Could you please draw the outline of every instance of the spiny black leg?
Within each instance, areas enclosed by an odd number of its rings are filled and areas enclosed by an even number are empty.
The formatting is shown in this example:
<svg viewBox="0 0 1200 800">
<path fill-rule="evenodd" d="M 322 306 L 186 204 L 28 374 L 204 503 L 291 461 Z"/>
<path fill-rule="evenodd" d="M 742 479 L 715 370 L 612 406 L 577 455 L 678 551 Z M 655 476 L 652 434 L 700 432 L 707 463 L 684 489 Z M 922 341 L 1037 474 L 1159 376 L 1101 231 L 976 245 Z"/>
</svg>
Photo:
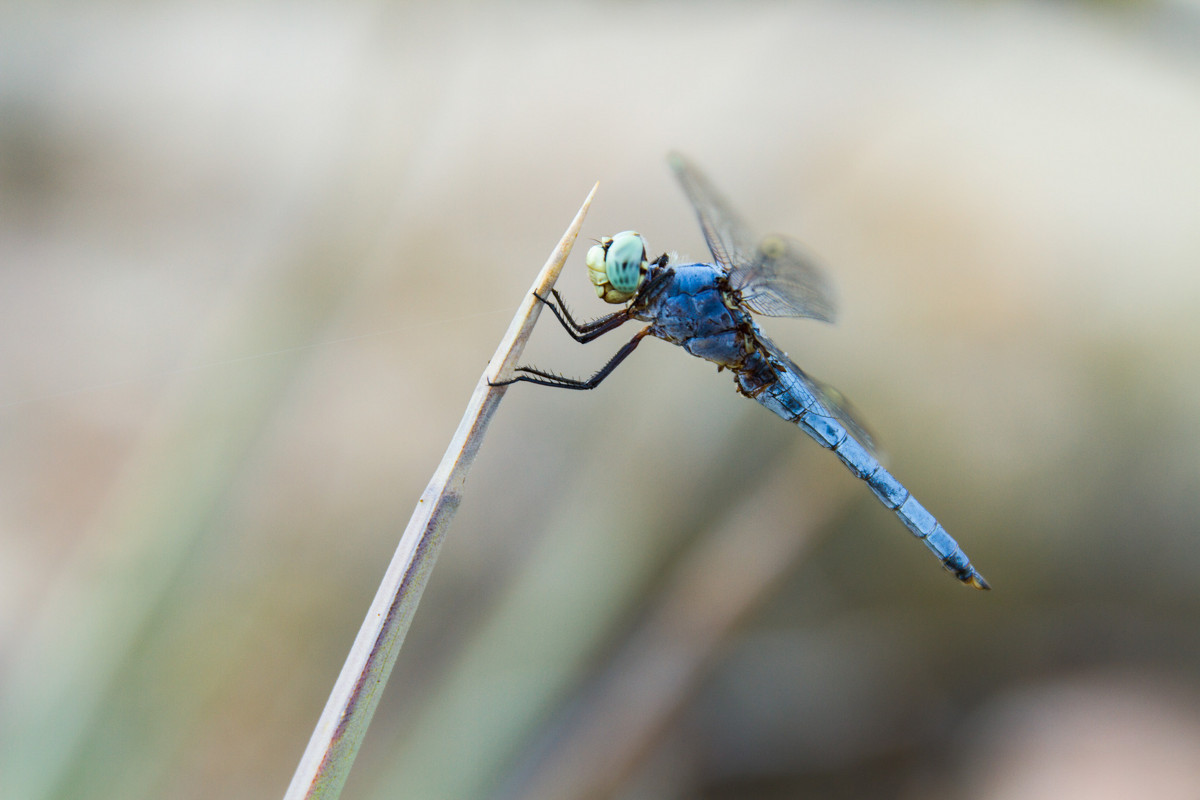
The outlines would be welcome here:
<svg viewBox="0 0 1200 800">
<path fill-rule="evenodd" d="M 505 381 L 492 383 L 493 386 L 504 386 L 519 382 L 526 382 L 549 387 L 582 390 L 594 389 L 633 351 L 644 337 L 649 334 L 651 328 L 647 327 L 638 333 L 614 355 L 606 365 L 589 379 L 583 380 L 570 378 L 530 367 L 518 367 L 517 371 L 525 373 Z"/>
<path fill-rule="evenodd" d="M 627 308 L 591 321 L 580 324 L 574 320 L 556 289 L 550 290 L 558 305 L 535 293 L 535 297 L 550 309 L 563 327 L 575 340 L 581 343 L 587 343 L 612 330 L 630 319 Z"/>
</svg>

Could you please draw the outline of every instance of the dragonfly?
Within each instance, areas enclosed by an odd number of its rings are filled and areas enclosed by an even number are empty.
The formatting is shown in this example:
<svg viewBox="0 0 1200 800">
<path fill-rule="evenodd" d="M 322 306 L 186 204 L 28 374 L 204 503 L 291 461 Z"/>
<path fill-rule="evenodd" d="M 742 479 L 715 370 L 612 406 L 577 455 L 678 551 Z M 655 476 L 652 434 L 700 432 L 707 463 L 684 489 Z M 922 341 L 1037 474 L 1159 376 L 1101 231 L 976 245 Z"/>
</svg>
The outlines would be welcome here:
<svg viewBox="0 0 1200 800">
<path fill-rule="evenodd" d="M 517 375 L 496 385 L 525 382 L 548 387 L 578 390 L 594 390 L 648 335 L 667 341 L 732 373 L 737 390 L 793 424 L 837 457 L 961 582 L 979 589 L 991 588 L 943 526 L 882 464 L 873 440 L 840 392 L 808 375 L 759 329 L 754 316 L 795 317 L 834 322 L 836 306 L 830 281 L 796 241 L 779 235 L 758 238 L 697 168 L 684 157 L 674 152 L 667 160 L 697 216 L 715 263 L 676 263 L 666 254 L 650 261 L 645 237 L 628 230 L 602 239 L 587 252 L 587 271 L 598 296 L 607 303 L 624 305 L 622 309 L 588 322 L 576 322 L 555 288 L 549 297 L 537 296 L 575 341 L 587 344 L 631 321 L 647 323 L 596 374 L 582 380 L 529 366 L 516 367 Z"/>
</svg>

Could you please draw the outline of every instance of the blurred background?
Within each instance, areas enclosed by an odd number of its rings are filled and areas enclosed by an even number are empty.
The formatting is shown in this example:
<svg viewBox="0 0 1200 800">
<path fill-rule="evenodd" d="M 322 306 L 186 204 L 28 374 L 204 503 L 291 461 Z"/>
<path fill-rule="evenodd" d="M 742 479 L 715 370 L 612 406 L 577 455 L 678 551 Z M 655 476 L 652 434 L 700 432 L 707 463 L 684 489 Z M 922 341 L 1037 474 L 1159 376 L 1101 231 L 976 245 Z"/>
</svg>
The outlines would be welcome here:
<svg viewBox="0 0 1200 800">
<path fill-rule="evenodd" d="M 517 304 L 595 180 L 601 188 L 559 287 L 579 317 L 604 314 L 582 267 L 588 239 L 636 227 L 657 251 L 706 258 L 702 235 L 663 158 L 674 147 L 691 156 L 752 224 L 802 238 L 839 287 L 840 324 L 770 319 L 763 326 L 802 366 L 849 394 L 889 454 L 892 471 L 940 518 L 995 587 L 989 594 L 962 588 L 831 455 L 732 388 L 730 377 L 662 342 L 647 342 L 595 393 L 513 387 L 502 402 L 344 797 L 353 798 L 1196 798 L 1200 782 L 1200 10 L 1196 2 L 412 3 L 9 3 L 0 23 L 0 796 L 11 799 L 281 797 L 404 526 Z M 625 332 L 582 348 L 544 316 L 525 360 L 573 375 L 590 375 L 617 349 Z"/>
</svg>

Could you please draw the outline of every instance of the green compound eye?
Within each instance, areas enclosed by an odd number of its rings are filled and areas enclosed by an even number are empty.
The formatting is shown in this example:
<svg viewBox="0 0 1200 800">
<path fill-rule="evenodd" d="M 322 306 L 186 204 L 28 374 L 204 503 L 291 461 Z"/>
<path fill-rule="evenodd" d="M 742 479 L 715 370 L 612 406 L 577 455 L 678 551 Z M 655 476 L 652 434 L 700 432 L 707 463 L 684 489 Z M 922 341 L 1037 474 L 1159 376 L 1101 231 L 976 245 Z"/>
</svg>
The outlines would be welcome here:
<svg viewBox="0 0 1200 800">
<path fill-rule="evenodd" d="M 625 231 L 615 235 L 607 249 L 605 261 L 607 278 L 612 287 L 622 293 L 635 293 L 639 286 L 645 273 L 646 263 L 646 248 L 645 241 L 641 235 L 633 231 Z"/>
<path fill-rule="evenodd" d="M 633 299 L 644 278 L 649 266 L 646 259 L 646 242 L 641 235 L 633 231 L 624 231 L 612 237 L 606 237 L 589 249 L 587 256 L 588 274 L 598 296 L 609 303 L 623 303 Z"/>
</svg>

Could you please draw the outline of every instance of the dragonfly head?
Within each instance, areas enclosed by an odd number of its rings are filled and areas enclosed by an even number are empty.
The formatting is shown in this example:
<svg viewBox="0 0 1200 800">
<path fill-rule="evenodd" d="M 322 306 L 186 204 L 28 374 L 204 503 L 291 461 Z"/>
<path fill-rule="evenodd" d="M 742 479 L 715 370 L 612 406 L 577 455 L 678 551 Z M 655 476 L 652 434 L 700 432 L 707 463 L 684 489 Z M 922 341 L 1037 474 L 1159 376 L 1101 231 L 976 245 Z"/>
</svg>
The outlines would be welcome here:
<svg viewBox="0 0 1200 800">
<path fill-rule="evenodd" d="M 604 237 L 599 244 L 592 246 L 587 255 L 588 273 L 599 297 L 607 302 L 616 304 L 626 302 L 635 296 L 649 269 L 646 253 L 646 242 L 640 234 L 634 231 L 624 231 L 612 237 Z"/>
</svg>

